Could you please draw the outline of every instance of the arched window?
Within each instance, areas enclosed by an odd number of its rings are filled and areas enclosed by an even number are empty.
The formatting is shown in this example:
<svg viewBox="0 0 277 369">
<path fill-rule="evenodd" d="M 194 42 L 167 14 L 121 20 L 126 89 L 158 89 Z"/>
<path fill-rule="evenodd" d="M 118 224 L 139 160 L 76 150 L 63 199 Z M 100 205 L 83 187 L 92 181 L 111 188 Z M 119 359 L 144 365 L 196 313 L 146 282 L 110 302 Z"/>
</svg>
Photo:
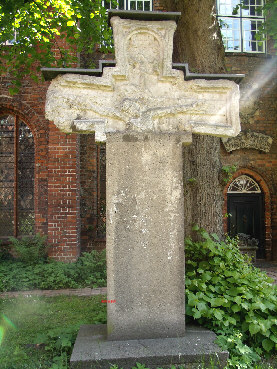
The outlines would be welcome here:
<svg viewBox="0 0 277 369">
<path fill-rule="evenodd" d="M 34 139 L 31 131 L 27 125 L 17 116 L 11 115 L 2 115 L 0 118 L 0 238 L 7 238 L 11 236 L 15 236 L 30 235 L 34 233 Z"/>
<path fill-rule="evenodd" d="M 261 193 L 261 191 L 259 185 L 250 177 L 246 175 L 242 175 L 238 177 L 229 185 L 228 189 L 228 193 Z"/>
</svg>

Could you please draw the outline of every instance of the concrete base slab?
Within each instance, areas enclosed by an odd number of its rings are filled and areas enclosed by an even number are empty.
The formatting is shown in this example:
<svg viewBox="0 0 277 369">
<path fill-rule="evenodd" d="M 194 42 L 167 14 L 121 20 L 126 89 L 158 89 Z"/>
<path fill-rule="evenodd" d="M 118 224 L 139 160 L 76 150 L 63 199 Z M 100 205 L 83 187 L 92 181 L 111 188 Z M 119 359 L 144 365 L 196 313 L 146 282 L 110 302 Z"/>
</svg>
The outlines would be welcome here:
<svg viewBox="0 0 277 369">
<path fill-rule="evenodd" d="M 138 362 L 149 368 L 167 368 L 173 365 L 184 365 L 185 368 L 195 368 L 200 364 L 205 363 L 205 369 L 212 362 L 220 368 L 224 368 L 227 363 L 228 355 L 228 351 L 223 351 L 214 342 L 216 335 L 212 332 L 206 329 L 199 327 L 187 327 L 184 337 L 172 338 L 147 339 L 118 341 L 107 341 L 107 325 L 100 325 L 85 325 L 81 327 L 76 340 L 70 362 L 72 369 L 95 369 L 99 368 L 108 369 L 113 365 L 117 365 L 118 368 L 131 369 Z"/>
</svg>

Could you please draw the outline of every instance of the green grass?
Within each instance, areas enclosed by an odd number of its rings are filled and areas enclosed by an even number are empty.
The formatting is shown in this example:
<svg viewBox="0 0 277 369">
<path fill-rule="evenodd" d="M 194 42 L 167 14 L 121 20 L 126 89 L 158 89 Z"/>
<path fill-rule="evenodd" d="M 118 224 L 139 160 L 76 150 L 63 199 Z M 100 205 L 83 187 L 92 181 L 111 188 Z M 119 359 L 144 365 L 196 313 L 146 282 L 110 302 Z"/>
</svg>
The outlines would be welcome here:
<svg viewBox="0 0 277 369">
<path fill-rule="evenodd" d="M 103 296 L 83 297 L 72 296 L 44 297 L 22 297 L 10 299 L 4 299 L 0 300 L 0 360 L 0 365 L 1 369 L 27 369 L 50 368 L 53 362 L 53 356 L 57 355 L 57 350 L 50 345 L 49 350 L 45 350 L 45 345 L 35 345 L 37 335 L 43 336 L 45 333 L 54 331 L 61 332 L 61 335 L 69 329 L 71 334 L 75 337 L 80 325 L 87 324 L 106 323 L 106 305 L 100 302 Z"/>
<path fill-rule="evenodd" d="M 72 349 L 72 344 L 66 345 L 68 338 L 73 338 L 73 343 L 80 325 L 85 324 L 106 323 L 106 304 L 101 303 L 103 296 L 84 297 L 70 296 L 46 297 L 32 297 L 21 297 L 9 299 L 0 299 L 0 369 L 44 369 L 48 368 L 63 369 L 68 367 L 65 363 L 69 356 Z M 277 369 L 277 362 L 275 357 L 271 361 L 271 365 L 267 364 L 256 366 L 255 369 Z M 58 337 L 61 337 L 64 347 L 64 356 L 60 355 L 59 351 L 59 347 L 55 347 Z M 48 345 L 36 345 L 35 342 L 39 342 L 39 337 L 44 337 L 44 342 Z M 142 365 L 138 364 L 137 368 L 147 368 Z"/>
</svg>

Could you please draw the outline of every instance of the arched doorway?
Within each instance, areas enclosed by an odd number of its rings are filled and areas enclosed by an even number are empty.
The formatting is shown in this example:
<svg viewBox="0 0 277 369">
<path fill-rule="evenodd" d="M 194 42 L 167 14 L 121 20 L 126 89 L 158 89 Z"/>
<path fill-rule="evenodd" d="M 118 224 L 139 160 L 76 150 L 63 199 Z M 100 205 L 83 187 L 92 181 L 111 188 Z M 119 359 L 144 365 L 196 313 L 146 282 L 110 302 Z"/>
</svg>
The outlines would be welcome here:
<svg viewBox="0 0 277 369">
<path fill-rule="evenodd" d="M 257 258 L 265 258 L 265 234 L 264 197 L 260 187 L 254 179 L 247 175 L 239 175 L 229 186 L 227 192 L 227 210 L 229 215 L 228 218 L 228 233 L 232 236 L 242 233 L 246 234 L 259 241 L 257 253 Z"/>
<path fill-rule="evenodd" d="M 34 175 L 35 153 L 34 137 L 29 127 L 16 115 L 0 115 L 0 213 L 0 239 L 7 239 L 11 236 L 19 237 L 17 236 L 29 235 L 34 233 Z"/>
</svg>

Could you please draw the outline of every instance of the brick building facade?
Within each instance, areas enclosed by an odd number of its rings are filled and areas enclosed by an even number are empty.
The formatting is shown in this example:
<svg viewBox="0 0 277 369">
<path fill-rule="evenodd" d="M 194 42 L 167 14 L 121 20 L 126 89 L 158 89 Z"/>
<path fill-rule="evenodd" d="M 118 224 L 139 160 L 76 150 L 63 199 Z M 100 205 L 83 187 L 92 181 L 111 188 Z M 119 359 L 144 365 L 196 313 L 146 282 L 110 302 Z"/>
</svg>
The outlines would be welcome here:
<svg viewBox="0 0 277 369">
<path fill-rule="evenodd" d="M 18 236 L 39 232 L 46 235 L 51 246 L 50 256 L 58 260 L 69 261 L 76 260 L 81 251 L 93 249 L 101 249 L 105 247 L 105 144 L 95 144 L 94 135 L 70 135 L 60 132 L 52 123 L 45 119 L 44 109 L 46 92 L 50 82 L 37 83 L 26 78 L 18 94 L 10 97 L 8 90 L 10 83 L 9 76 L 2 76 L 0 80 L 0 184 L 1 188 L 0 201 L 0 238 L 5 241 L 12 235 Z M 241 222 L 249 226 L 249 222 L 236 206 L 238 198 L 242 208 L 247 208 L 250 217 L 258 210 L 259 235 L 263 249 L 261 257 L 270 260 L 277 260 L 277 85 L 277 58 L 267 54 L 226 53 L 226 62 L 229 73 L 246 73 L 246 78 L 241 84 L 242 98 L 241 111 L 242 135 L 234 142 L 222 142 L 221 147 L 222 165 L 229 166 L 236 165 L 236 171 L 222 189 L 224 200 L 223 212 L 225 231 L 229 231 L 233 221 L 224 215 L 238 210 L 237 218 L 242 217 Z M 260 189 L 254 193 L 239 191 L 235 193 L 230 193 L 230 185 L 240 177 L 253 179 Z M 26 170 L 20 163 L 27 151 L 23 138 L 32 137 L 34 147 L 33 161 Z M 159 3 L 155 1 L 154 10 L 161 10 Z M 22 184 L 32 189 L 29 194 Z M 28 203 L 28 212 L 24 210 Z M 259 205 L 255 203 L 257 197 Z M 13 225 L 7 228 L 8 223 Z"/>
<path fill-rule="evenodd" d="M 242 133 L 239 140 L 234 145 L 234 150 L 228 152 L 223 143 L 221 152 L 223 165 L 236 165 L 236 170 L 231 179 L 224 189 L 224 214 L 228 212 L 228 188 L 231 182 L 236 178 L 242 175 L 248 176 L 258 183 L 261 191 L 261 208 L 258 210 L 261 221 L 261 242 L 263 242 L 264 252 L 263 256 L 270 260 L 277 260 L 277 60 L 276 56 L 260 54 L 239 54 L 231 53 L 226 55 L 226 64 L 228 69 L 233 73 L 245 73 L 246 77 L 240 84 L 241 98 L 240 110 L 241 112 L 241 125 Z M 227 231 L 227 220 L 225 217 L 225 231 Z"/>
</svg>

